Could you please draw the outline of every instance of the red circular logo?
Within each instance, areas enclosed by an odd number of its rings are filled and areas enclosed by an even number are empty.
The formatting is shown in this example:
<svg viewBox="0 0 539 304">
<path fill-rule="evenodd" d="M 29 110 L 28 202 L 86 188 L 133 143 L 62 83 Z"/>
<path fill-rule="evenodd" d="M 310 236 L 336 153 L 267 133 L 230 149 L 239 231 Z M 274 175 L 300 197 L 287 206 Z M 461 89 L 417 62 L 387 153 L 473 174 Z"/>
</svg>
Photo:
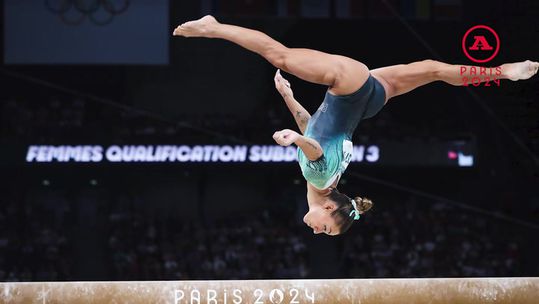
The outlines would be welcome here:
<svg viewBox="0 0 539 304">
<path fill-rule="evenodd" d="M 472 61 L 478 63 L 485 63 L 490 61 L 496 57 L 499 52 L 500 48 L 500 40 L 498 34 L 491 27 L 484 25 L 477 25 L 468 30 L 464 36 L 462 40 L 462 48 L 466 56 Z M 474 41 L 474 46 L 468 47 L 466 43 L 468 36 L 474 31 L 480 30 L 481 29 L 486 30 L 490 32 L 494 37 L 496 41 L 496 47 L 491 56 L 485 59 L 481 59 L 475 58 L 470 54 L 469 49 L 478 51 L 487 52 L 492 52 L 492 47 L 488 43 L 484 36 L 474 36 L 475 40 Z M 481 44 L 481 49 L 477 49 L 477 45 Z"/>
</svg>

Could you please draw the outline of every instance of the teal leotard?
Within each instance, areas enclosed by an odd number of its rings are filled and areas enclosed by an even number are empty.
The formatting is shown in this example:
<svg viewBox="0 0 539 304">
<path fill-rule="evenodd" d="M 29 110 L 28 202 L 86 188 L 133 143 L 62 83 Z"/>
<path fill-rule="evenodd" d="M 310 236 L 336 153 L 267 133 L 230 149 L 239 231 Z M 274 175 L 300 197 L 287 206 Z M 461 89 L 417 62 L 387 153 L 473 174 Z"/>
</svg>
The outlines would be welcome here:
<svg viewBox="0 0 539 304">
<path fill-rule="evenodd" d="M 323 150 L 323 155 L 315 161 L 310 161 L 305 155 L 302 150 L 298 148 L 298 159 L 303 175 L 308 182 L 318 189 L 326 189 L 343 174 L 352 158 L 353 146 L 351 141 L 353 133 L 361 120 L 372 117 L 380 111 L 384 105 L 386 96 L 383 87 L 374 77 L 370 76 L 360 89 L 350 95 L 336 96 L 327 91 L 323 102 L 309 121 L 304 136 L 317 140 Z"/>
</svg>

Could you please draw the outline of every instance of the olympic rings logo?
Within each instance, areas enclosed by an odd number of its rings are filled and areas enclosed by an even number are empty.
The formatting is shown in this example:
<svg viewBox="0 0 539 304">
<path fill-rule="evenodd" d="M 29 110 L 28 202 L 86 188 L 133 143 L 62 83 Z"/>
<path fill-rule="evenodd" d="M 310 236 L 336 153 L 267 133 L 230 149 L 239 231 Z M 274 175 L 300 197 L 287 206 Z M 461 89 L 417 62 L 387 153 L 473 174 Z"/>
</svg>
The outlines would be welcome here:
<svg viewBox="0 0 539 304">
<path fill-rule="evenodd" d="M 124 13 L 128 8 L 131 0 L 45 0 L 45 7 L 51 12 L 58 15 L 64 24 L 73 25 L 80 25 L 87 17 L 94 25 L 102 26 L 110 24 L 113 20 L 115 16 Z"/>
</svg>

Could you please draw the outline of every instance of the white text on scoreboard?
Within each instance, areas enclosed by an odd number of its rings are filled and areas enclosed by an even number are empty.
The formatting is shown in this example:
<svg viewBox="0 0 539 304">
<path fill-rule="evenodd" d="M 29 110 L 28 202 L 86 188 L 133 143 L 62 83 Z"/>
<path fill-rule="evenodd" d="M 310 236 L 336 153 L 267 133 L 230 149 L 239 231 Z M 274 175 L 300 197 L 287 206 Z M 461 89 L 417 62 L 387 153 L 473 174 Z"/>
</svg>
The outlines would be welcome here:
<svg viewBox="0 0 539 304">
<path fill-rule="evenodd" d="M 147 163 L 165 163 L 169 162 L 192 163 L 222 163 L 235 162 L 239 163 L 248 162 L 252 163 L 267 162 L 292 162 L 297 161 L 297 148 L 291 146 L 285 147 L 274 145 L 238 145 L 234 146 L 228 145 L 124 145 L 103 146 L 99 145 L 61 145 L 57 146 L 45 145 L 32 145 L 27 148 L 26 163 L 48 163 L 52 162 L 69 163 L 77 162 L 82 163 L 97 163 L 101 162 L 120 163 L 140 162 Z M 366 162 L 373 163 L 378 162 L 380 155 L 380 148 L 375 145 L 359 145 L 353 147 L 352 162 Z"/>
</svg>

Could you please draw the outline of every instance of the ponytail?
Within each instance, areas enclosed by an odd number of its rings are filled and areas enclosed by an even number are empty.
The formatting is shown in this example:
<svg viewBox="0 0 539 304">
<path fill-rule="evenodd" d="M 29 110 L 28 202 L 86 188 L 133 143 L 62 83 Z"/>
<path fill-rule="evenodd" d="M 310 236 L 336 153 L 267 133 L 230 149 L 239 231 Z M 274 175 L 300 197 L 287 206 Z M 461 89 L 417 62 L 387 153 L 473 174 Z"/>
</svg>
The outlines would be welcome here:
<svg viewBox="0 0 539 304">
<path fill-rule="evenodd" d="M 360 219 L 360 214 L 363 214 L 372 208 L 373 203 L 370 199 L 366 198 L 356 197 L 353 200 L 344 194 L 339 192 L 336 188 L 332 188 L 329 197 L 336 205 L 338 207 L 332 212 L 332 216 L 336 217 L 336 223 L 340 229 L 340 234 L 344 233 L 350 228 L 354 221 Z"/>
</svg>

